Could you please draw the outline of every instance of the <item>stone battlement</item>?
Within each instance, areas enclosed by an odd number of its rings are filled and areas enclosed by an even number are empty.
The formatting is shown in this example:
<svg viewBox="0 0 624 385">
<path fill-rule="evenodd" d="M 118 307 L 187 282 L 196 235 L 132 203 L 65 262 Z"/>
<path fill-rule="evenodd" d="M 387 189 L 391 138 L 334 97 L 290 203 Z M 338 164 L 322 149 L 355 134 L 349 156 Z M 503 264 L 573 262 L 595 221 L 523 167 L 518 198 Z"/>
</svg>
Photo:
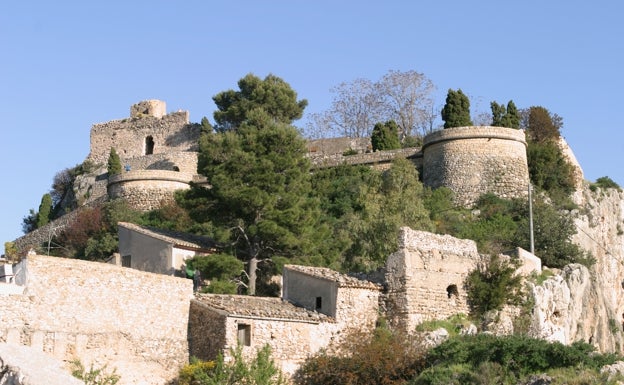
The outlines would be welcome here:
<svg viewBox="0 0 624 385">
<path fill-rule="evenodd" d="M 515 198 L 527 196 L 529 179 L 526 150 L 525 131 L 510 128 L 486 126 L 476 126 L 474 127 L 457 127 L 434 132 L 426 136 L 423 143 L 423 182 L 427 187 L 435 188 L 444 186 L 450 188 L 455 194 L 456 203 L 463 206 L 471 206 L 483 193 L 492 193 L 503 198 Z"/>
</svg>

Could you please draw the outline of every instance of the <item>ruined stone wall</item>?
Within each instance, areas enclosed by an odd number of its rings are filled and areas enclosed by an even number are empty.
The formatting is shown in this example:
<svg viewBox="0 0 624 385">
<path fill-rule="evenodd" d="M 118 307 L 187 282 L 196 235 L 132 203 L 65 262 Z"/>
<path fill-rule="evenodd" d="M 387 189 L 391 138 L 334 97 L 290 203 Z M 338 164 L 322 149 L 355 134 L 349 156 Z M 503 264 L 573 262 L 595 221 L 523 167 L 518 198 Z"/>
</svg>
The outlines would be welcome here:
<svg viewBox="0 0 624 385">
<path fill-rule="evenodd" d="M 468 314 L 467 296 L 463 287 L 466 275 L 482 262 L 474 241 L 458 239 L 448 235 L 439 235 L 421 231 L 416 231 L 405 227 L 401 229 L 399 240 L 399 250 L 389 256 L 386 265 L 386 278 L 387 290 L 385 306 L 390 326 L 410 333 L 417 325 L 426 320 L 443 319 L 458 313 Z"/>
<path fill-rule="evenodd" d="M 366 165 L 383 170 L 388 169 L 395 158 L 406 158 L 411 160 L 419 170 L 422 168 L 422 156 L 419 148 L 407 148 L 402 149 L 379 151 L 345 156 L 341 153 L 329 154 L 319 153 L 321 154 L 311 153 L 307 155 L 310 160 L 313 168 L 318 168 L 335 167 L 341 165 Z"/>
<path fill-rule="evenodd" d="M 370 138 L 358 138 L 341 137 L 337 138 L 314 139 L 307 142 L 307 149 L 310 154 L 323 155 L 328 155 L 341 154 L 348 151 L 353 151 L 360 153 L 371 152 L 372 147 Z"/>
<path fill-rule="evenodd" d="M 203 360 L 213 360 L 222 352 L 222 348 L 226 345 L 226 315 L 211 308 L 199 301 L 193 298 L 190 305 L 190 311 L 188 331 L 189 347 L 189 354 Z"/>
<path fill-rule="evenodd" d="M 527 193 L 529 179 L 526 152 L 525 131 L 509 128 L 484 126 L 451 128 L 434 132 L 424 137 L 423 150 L 423 184 L 433 188 L 443 186 L 455 191 L 455 202 L 464 206 L 470 206 L 484 193 L 491 192 L 503 198 L 525 197 Z"/>
<path fill-rule="evenodd" d="M 174 191 L 190 188 L 189 182 L 193 179 L 193 174 L 181 172 L 158 170 L 136 170 L 109 177 L 108 190 L 109 199 L 124 199 L 130 207 L 143 211 L 147 211 L 158 208 L 165 204 L 174 202 Z"/>
<path fill-rule="evenodd" d="M 338 323 L 343 325 L 345 330 L 346 329 L 372 330 L 377 322 L 379 313 L 379 304 L 380 290 L 374 290 L 363 288 L 340 287 L 337 292 L 336 305 L 337 312 L 336 317 Z"/>
<path fill-rule="evenodd" d="M 0 342 L 25 345 L 67 361 L 79 358 L 88 367 L 93 361 L 100 365 L 107 364 L 110 369 L 115 368 L 122 377 L 120 384 L 128 384 L 139 375 L 148 380 L 147 384 L 163 384 L 176 376 L 178 370 L 188 359 L 187 327 L 189 316 L 189 302 L 192 295 L 192 282 L 189 280 L 148 273 L 107 264 L 35 255 L 23 260 L 26 282 L 24 294 L 2 296 L 3 309 L 0 313 Z"/>
<path fill-rule="evenodd" d="M 150 153 L 157 154 L 175 151 L 197 151 L 201 127 L 196 124 L 189 124 L 189 116 L 188 111 L 171 113 L 160 118 L 152 116 L 135 117 L 121 120 L 116 120 L 93 125 L 90 137 L 91 149 L 87 159 L 97 164 L 102 164 L 107 161 L 111 148 L 115 148 L 121 159 L 133 158 L 150 154 L 147 138 L 151 138 L 153 145 Z"/>
</svg>

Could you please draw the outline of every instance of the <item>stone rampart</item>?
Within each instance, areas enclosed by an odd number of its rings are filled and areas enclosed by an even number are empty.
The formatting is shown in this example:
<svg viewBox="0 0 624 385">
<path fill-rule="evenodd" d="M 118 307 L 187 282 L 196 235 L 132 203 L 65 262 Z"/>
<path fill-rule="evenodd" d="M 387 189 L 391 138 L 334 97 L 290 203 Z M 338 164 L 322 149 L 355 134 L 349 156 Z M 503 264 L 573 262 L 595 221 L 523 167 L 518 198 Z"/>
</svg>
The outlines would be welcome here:
<svg viewBox="0 0 624 385">
<path fill-rule="evenodd" d="M 88 367 L 94 361 L 98 366 L 107 365 L 109 369 L 117 368 L 117 372 L 122 378 L 121 384 L 130 384 L 142 379 L 144 384 L 163 384 L 176 376 L 178 370 L 188 359 L 187 325 L 189 318 L 189 303 L 192 296 L 192 281 L 100 263 L 36 255 L 31 255 L 21 263 L 26 282 L 24 294 L 1 296 L 3 305 L 0 315 L 0 342 L 29 346 L 62 360 L 69 361 L 78 358 Z"/>
<path fill-rule="evenodd" d="M 310 160 L 313 168 L 320 168 L 335 167 L 341 165 L 364 165 L 371 166 L 378 169 L 388 169 L 395 158 L 407 158 L 414 162 L 417 168 L 422 168 L 422 156 L 419 148 L 406 148 L 404 149 L 389 150 L 349 155 L 343 155 L 342 153 L 332 154 L 307 154 Z"/>
<path fill-rule="evenodd" d="M 196 151 L 201 129 L 199 125 L 189 123 L 189 115 L 187 111 L 171 113 L 160 118 L 153 116 L 134 117 L 121 120 L 116 120 L 93 125 L 90 137 L 90 153 L 87 159 L 97 164 L 104 164 L 108 159 L 110 149 L 114 148 L 122 159 L 132 158 L 146 155 L 164 153 L 175 151 Z"/>
<path fill-rule="evenodd" d="M 143 211 L 147 211 L 158 208 L 165 204 L 173 202 L 175 191 L 190 188 L 190 181 L 194 179 L 194 174 L 183 172 L 160 170 L 138 170 L 121 173 L 117 175 L 111 176 L 108 183 L 108 194 L 111 199 L 124 199 L 130 207 Z"/>
<path fill-rule="evenodd" d="M 426 136 L 423 143 L 423 184 L 433 188 L 444 186 L 454 191 L 456 203 L 465 206 L 471 206 L 482 194 L 490 192 L 502 198 L 526 197 L 529 179 L 526 152 L 526 141 L 524 131 L 510 128 L 484 126 L 451 128 L 434 132 Z"/>
<path fill-rule="evenodd" d="M 341 154 L 348 151 L 353 151 L 360 153 L 370 152 L 372 149 L 370 138 L 360 138 L 338 137 L 339 138 L 334 138 L 312 139 L 307 142 L 307 149 L 310 154 L 321 155 L 328 155 Z"/>
</svg>

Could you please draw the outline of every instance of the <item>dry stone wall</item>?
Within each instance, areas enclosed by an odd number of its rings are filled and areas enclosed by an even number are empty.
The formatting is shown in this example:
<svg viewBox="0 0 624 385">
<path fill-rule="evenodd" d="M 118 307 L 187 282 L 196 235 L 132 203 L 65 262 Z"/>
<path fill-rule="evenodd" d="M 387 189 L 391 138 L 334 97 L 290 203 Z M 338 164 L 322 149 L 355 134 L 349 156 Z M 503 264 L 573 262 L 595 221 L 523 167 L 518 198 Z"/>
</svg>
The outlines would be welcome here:
<svg viewBox="0 0 624 385">
<path fill-rule="evenodd" d="M 526 141 L 524 131 L 510 128 L 483 126 L 476 127 L 463 127 L 451 128 L 434 132 L 424 137 L 423 150 L 423 184 L 433 188 L 444 186 L 454 191 L 456 203 L 465 206 L 470 206 L 484 193 L 491 192 L 502 198 L 526 197 L 529 179 L 526 152 Z"/>
<path fill-rule="evenodd" d="M 189 302 L 192 295 L 192 281 L 163 275 L 153 274 L 107 264 L 35 255 L 23 261 L 22 278 L 26 281 L 24 294 L 2 296 L 3 309 L 0 313 L 0 342 L 29 346 L 63 360 L 72 360 L 78 357 L 88 366 L 91 362 L 117 369 L 122 378 L 121 384 L 162 384 L 176 376 L 178 370 L 188 359 L 187 327 L 189 316 Z"/>
</svg>

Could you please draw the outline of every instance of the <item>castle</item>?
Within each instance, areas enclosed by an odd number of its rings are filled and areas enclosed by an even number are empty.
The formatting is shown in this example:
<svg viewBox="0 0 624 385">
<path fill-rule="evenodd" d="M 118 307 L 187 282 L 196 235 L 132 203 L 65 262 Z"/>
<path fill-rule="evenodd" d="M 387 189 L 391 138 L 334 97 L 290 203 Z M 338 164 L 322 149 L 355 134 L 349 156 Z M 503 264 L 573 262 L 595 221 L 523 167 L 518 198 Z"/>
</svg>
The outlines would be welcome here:
<svg viewBox="0 0 624 385">
<path fill-rule="evenodd" d="M 166 114 L 165 101 L 147 100 L 131 106 L 129 118 L 92 125 L 90 137 L 90 152 L 86 161 L 96 166 L 96 171 L 89 175 L 79 176 L 74 186 L 74 199 L 81 205 L 99 204 L 104 200 L 122 198 L 133 208 L 147 211 L 172 201 L 175 191 L 190 188 L 190 182 L 208 184 L 204 177 L 197 174 L 198 143 L 201 132 L 201 125 L 190 123 L 188 112 L 182 111 Z M 419 171 L 424 185 L 434 188 L 445 186 L 454 191 L 456 204 L 471 206 L 481 194 L 488 192 L 507 198 L 526 196 L 529 180 L 526 153 L 525 131 L 500 127 L 478 126 L 452 128 L 431 133 L 425 137 L 421 148 L 415 148 L 370 152 L 370 140 L 366 138 L 339 138 L 308 141 L 308 156 L 313 167 L 329 167 L 341 164 L 365 164 L 379 168 L 387 168 L 395 157 L 403 157 L 411 160 Z M 15 247 L 23 253 L 33 247 L 37 247 L 49 239 L 52 228 L 59 229 L 72 219 L 72 212 L 63 217 L 16 240 Z M 120 155 L 125 171 L 109 178 L 105 166 L 111 147 Z M 347 156 L 342 154 L 347 150 L 354 150 L 358 154 Z"/>
</svg>

